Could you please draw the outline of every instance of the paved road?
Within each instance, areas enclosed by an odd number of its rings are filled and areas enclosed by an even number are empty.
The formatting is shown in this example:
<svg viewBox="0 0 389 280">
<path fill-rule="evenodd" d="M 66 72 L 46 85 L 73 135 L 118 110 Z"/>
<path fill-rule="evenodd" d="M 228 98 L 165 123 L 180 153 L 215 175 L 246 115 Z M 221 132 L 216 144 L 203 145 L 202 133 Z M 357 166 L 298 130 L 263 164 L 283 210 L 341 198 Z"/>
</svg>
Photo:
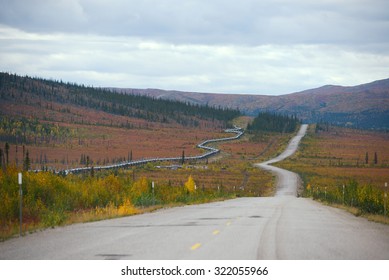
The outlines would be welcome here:
<svg viewBox="0 0 389 280">
<path fill-rule="evenodd" d="M 294 195 L 296 186 L 290 188 L 290 181 L 281 189 L 277 196 L 268 198 L 242 198 L 221 202 L 167 209 L 142 215 L 91 223 L 81 224 L 47 230 L 19 238 L 12 239 L 0 244 L 0 259 L 389 259 L 389 227 L 371 222 L 353 216 L 341 210 L 322 205 L 309 199 L 298 198 Z"/>
<path fill-rule="evenodd" d="M 299 183 L 299 177 L 296 173 L 283 169 L 270 165 L 270 164 L 278 162 L 283 160 L 295 153 L 301 140 L 305 135 L 308 127 L 309 126 L 305 124 L 301 126 L 301 127 L 296 136 L 292 138 L 289 144 L 283 153 L 272 159 L 262 163 L 256 164 L 256 166 L 269 171 L 273 173 L 277 176 L 277 189 L 276 196 L 296 196 Z"/>
</svg>

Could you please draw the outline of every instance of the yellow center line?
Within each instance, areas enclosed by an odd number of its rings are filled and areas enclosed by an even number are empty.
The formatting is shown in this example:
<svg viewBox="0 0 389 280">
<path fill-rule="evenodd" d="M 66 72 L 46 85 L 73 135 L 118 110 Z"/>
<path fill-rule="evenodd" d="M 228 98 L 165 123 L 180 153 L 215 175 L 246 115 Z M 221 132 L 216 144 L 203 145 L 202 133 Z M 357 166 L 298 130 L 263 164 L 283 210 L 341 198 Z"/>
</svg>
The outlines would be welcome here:
<svg viewBox="0 0 389 280">
<path fill-rule="evenodd" d="M 218 230 L 214 230 L 213 233 L 213 235 L 216 235 L 220 233 L 220 231 Z"/>
<path fill-rule="evenodd" d="M 201 243 L 197 243 L 193 245 L 193 247 L 192 245 L 190 249 L 193 250 L 194 250 L 198 249 L 201 245 Z"/>
<path fill-rule="evenodd" d="M 229 221 L 225 224 L 228 226 L 232 225 L 231 224 L 231 221 Z"/>
</svg>

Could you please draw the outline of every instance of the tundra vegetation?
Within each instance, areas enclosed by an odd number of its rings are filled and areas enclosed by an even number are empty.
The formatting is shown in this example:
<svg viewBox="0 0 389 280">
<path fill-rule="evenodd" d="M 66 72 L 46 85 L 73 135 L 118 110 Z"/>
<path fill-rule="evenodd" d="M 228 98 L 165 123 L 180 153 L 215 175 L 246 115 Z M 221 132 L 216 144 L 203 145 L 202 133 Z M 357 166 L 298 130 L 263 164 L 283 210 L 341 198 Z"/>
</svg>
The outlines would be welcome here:
<svg viewBox="0 0 389 280">
<path fill-rule="evenodd" d="M 270 174 L 253 167 L 252 163 L 264 160 L 279 152 L 292 135 L 273 132 L 247 133 L 237 141 L 214 144 L 223 151 L 216 156 L 199 162 L 189 162 L 186 157 L 203 153 L 196 145 L 207 139 L 229 137 L 223 130 L 233 124 L 246 128 L 252 118 L 241 116 L 237 110 L 196 105 L 117 93 L 106 90 L 66 83 L 0 73 L 0 199 L 2 203 L 0 210 L 0 239 L 5 239 L 18 232 L 19 218 L 19 196 L 16 173 L 23 172 L 23 233 L 43 228 L 134 214 L 170 206 L 205 202 L 242 196 L 267 196 L 273 193 L 273 179 Z M 123 169 L 104 171 L 91 170 L 82 174 L 58 175 L 53 172 L 75 167 L 105 165 L 128 160 L 134 160 L 152 157 L 182 157 L 179 163 L 157 163 Z"/>
<path fill-rule="evenodd" d="M 0 170 L 0 196 L 2 200 L 2 205 L 0 209 L 1 226 L 1 238 L 5 239 L 18 232 L 19 200 L 17 173 L 23 171 L 23 231 L 27 232 L 42 228 L 59 226 L 77 222 L 83 222 L 136 214 L 164 207 L 221 200 L 242 196 L 267 196 L 273 193 L 273 179 L 271 175 L 257 168 L 253 167 L 253 163 L 275 154 L 288 140 L 292 134 L 280 134 L 273 133 L 262 135 L 262 139 L 257 139 L 249 133 L 235 142 L 219 144 L 222 151 L 218 156 L 199 162 L 184 162 L 184 164 L 158 163 L 118 170 L 91 172 L 61 176 L 50 171 L 34 172 L 23 170 L 20 165 L 16 166 L 15 162 L 5 163 Z M 12 150 L 15 145 L 10 145 Z"/>
<path fill-rule="evenodd" d="M 319 123 L 315 125 L 311 125 L 307 135 L 302 141 L 299 151 L 288 159 L 276 165 L 299 173 L 303 180 L 304 184 L 301 194 L 326 203 L 346 208 L 357 215 L 363 215 L 378 221 L 389 221 L 383 216 L 389 201 L 384 192 L 389 193 L 389 189 L 384 185 L 389 182 L 389 134 L 385 132 L 379 132 L 337 127 Z"/>
</svg>

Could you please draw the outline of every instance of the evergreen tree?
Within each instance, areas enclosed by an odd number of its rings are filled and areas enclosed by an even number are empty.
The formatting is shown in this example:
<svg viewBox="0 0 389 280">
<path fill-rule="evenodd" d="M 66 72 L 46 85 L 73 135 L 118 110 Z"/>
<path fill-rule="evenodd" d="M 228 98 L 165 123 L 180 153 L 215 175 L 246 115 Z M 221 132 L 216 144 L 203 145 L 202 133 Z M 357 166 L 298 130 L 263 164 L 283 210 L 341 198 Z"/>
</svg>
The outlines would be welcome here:
<svg viewBox="0 0 389 280">
<path fill-rule="evenodd" d="M 296 130 L 297 126 L 300 122 L 295 115 L 291 117 L 274 113 L 264 112 L 260 112 L 256 118 L 255 118 L 251 124 L 249 124 L 247 129 L 253 131 L 261 131 L 280 132 L 284 133 L 285 132 L 289 133 Z"/>
<path fill-rule="evenodd" d="M 240 115 L 238 110 L 219 107 L 211 107 L 207 105 L 203 106 L 199 105 L 170 100 L 163 100 L 135 94 L 124 94 L 106 89 L 100 89 L 74 84 L 67 83 L 67 84 L 35 78 L 17 76 L 13 77 L 7 73 L 0 73 L 0 80 L 5 82 L 0 84 L 0 97 L 3 98 L 3 92 L 14 92 L 17 94 L 7 95 L 12 99 L 16 99 L 26 91 L 30 97 L 44 100 L 47 105 L 47 109 L 51 108 L 49 104 L 64 103 L 95 109 L 114 114 L 140 118 L 155 122 L 175 122 L 189 126 L 195 126 L 199 125 L 198 119 L 203 119 L 220 121 L 226 126 L 227 122 Z"/>
<path fill-rule="evenodd" d="M 23 164 L 23 168 L 26 172 L 27 171 L 29 170 L 31 165 L 31 161 L 29 155 L 29 153 L 28 148 L 27 150 Z"/>
<path fill-rule="evenodd" d="M 7 167 L 9 164 L 9 151 L 10 147 L 7 141 L 5 144 L 5 149 L 6 163 Z"/>
</svg>

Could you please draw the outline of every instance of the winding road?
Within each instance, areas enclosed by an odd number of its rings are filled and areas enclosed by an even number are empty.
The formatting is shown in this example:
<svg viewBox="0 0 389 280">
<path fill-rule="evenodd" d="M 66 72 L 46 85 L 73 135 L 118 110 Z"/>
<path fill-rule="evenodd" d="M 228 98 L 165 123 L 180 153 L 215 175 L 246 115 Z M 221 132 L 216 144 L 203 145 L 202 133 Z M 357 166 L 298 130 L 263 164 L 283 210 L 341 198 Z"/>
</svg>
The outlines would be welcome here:
<svg viewBox="0 0 389 280">
<path fill-rule="evenodd" d="M 279 162 L 294 154 L 297 150 L 298 147 L 301 140 L 305 135 L 308 127 L 309 126 L 305 124 L 301 126 L 301 127 L 296 136 L 292 138 L 284 152 L 272 159 L 255 165 L 263 169 L 271 172 L 276 175 L 277 179 L 277 187 L 276 196 L 288 195 L 295 196 L 297 195 L 297 190 L 299 183 L 299 177 L 296 173 L 283 169 L 270 165 L 273 163 Z"/>
<path fill-rule="evenodd" d="M 270 164 L 281 160 L 294 153 L 307 128 L 304 124 L 296 137 L 292 139 L 286 151 L 276 158 L 257 165 L 276 174 L 278 178 L 278 191 L 275 197 L 242 198 L 219 202 L 166 209 L 141 215 L 90 223 L 78 224 L 46 230 L 0 243 L 0 259 L 158 259 L 309 259 L 389 259 L 389 227 L 359 218 L 341 210 L 325 206 L 309 199 L 296 197 L 298 176 L 294 173 L 270 166 Z"/>
</svg>

